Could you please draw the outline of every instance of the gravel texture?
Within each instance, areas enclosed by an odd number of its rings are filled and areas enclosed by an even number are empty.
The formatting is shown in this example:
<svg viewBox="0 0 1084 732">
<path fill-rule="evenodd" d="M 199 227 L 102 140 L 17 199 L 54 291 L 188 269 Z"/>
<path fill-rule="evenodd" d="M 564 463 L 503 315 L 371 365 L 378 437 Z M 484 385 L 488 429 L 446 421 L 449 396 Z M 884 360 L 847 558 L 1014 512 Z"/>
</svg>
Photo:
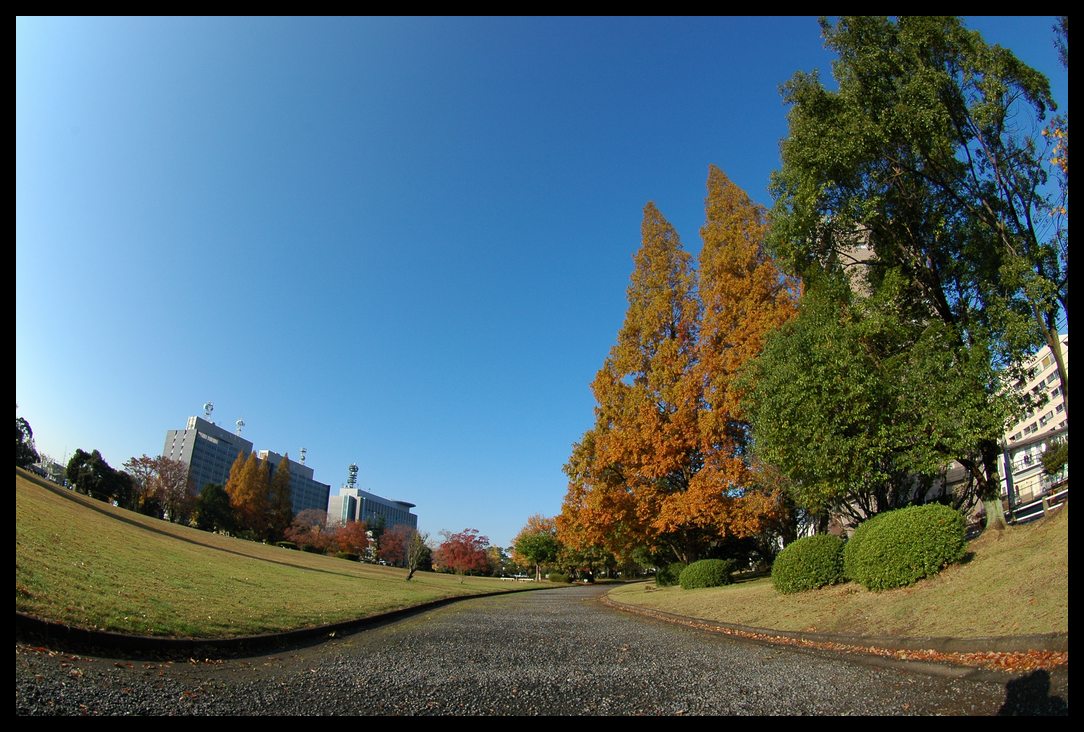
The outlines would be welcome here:
<svg viewBox="0 0 1084 732">
<path fill-rule="evenodd" d="M 1068 713 L 1068 671 L 1037 672 L 1015 679 L 973 674 L 945 667 L 915 667 L 751 643 L 601 607 L 596 597 L 606 588 L 572 588 L 470 600 L 381 627 L 274 655 L 239 659 L 159 661 L 90 658 L 16 643 L 16 714 L 203 715 L 418 715 L 735 715 L 754 714 L 827 715 Z"/>
</svg>

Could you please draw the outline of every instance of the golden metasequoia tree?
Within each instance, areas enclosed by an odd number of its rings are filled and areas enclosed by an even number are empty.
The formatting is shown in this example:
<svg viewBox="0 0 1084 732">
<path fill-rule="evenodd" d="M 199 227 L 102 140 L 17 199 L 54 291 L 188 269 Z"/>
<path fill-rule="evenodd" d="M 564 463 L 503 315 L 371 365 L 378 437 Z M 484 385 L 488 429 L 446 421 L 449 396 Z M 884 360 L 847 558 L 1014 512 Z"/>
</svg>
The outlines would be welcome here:
<svg viewBox="0 0 1084 732">
<path fill-rule="evenodd" d="M 661 531 L 688 524 L 738 536 L 752 535 L 762 530 L 776 508 L 780 497 L 756 487 L 758 480 L 749 468 L 749 429 L 741 410 L 742 390 L 738 380 L 744 366 L 762 351 L 766 335 L 794 315 L 799 289 L 795 281 L 785 278 L 762 247 L 768 231 L 765 209 L 755 203 L 716 166 L 710 166 L 705 204 L 706 221 L 700 232 L 703 243 L 698 267 L 701 314 L 694 371 L 698 385 L 702 388 L 699 421 L 701 466 L 685 492 L 670 497 L 656 522 Z"/>
<path fill-rule="evenodd" d="M 245 460 L 239 455 L 231 469 L 226 489 L 239 526 L 243 530 L 262 538 L 268 527 L 268 518 L 269 468 L 264 461 L 258 458 L 255 453 L 250 453 Z"/>
<path fill-rule="evenodd" d="M 667 548 L 685 562 L 697 558 L 726 536 L 748 536 L 761 531 L 779 508 L 779 497 L 756 487 L 747 467 L 747 430 L 741 419 L 737 376 L 744 363 L 759 353 L 765 334 L 793 313 L 793 290 L 763 253 L 764 212 L 713 165 L 709 175 L 698 290 L 691 257 L 682 248 L 677 233 L 652 203 L 645 207 L 640 248 L 628 292 L 629 307 L 617 341 L 592 385 L 597 404 L 595 425 L 576 446 L 565 470 L 571 482 L 558 525 L 562 541 L 574 548 L 600 546 L 623 558 L 635 547 Z"/>
<path fill-rule="evenodd" d="M 292 498 L 292 493 L 290 485 L 291 479 L 289 464 L 289 457 L 288 452 L 275 468 L 270 484 L 268 499 L 268 521 L 269 537 L 276 539 L 283 538 L 294 517 Z"/>
</svg>

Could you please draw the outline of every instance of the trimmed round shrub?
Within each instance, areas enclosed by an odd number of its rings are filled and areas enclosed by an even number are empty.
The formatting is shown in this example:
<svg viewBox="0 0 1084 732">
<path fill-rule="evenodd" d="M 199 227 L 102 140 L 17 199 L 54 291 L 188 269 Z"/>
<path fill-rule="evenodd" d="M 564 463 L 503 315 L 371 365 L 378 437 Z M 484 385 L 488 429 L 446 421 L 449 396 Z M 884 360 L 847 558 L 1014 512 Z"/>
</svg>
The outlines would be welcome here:
<svg viewBox="0 0 1084 732">
<path fill-rule="evenodd" d="M 843 556 L 843 572 L 846 580 L 860 583 L 858 572 L 857 558 L 865 538 L 872 527 L 888 513 L 882 513 L 867 519 L 858 525 L 844 547 Z"/>
<path fill-rule="evenodd" d="M 685 590 L 711 587 L 732 584 L 731 573 L 733 569 L 733 564 L 732 560 L 716 559 L 705 559 L 690 564 L 679 574 L 679 585 Z"/>
<path fill-rule="evenodd" d="M 689 565 L 682 562 L 674 562 L 667 566 L 657 569 L 655 577 L 656 585 L 660 587 L 673 586 L 678 584 L 681 572 Z"/>
<path fill-rule="evenodd" d="M 549 572 L 548 577 L 549 581 L 557 583 L 571 583 L 571 578 L 566 574 L 555 572 Z"/>
<path fill-rule="evenodd" d="M 810 590 L 841 582 L 844 576 L 843 565 L 844 542 L 840 537 L 829 534 L 821 534 L 798 539 L 783 549 L 774 560 L 771 572 L 772 583 L 777 591 L 783 593 L 793 593 Z"/>
<path fill-rule="evenodd" d="M 860 525 L 845 551 L 845 568 L 848 576 L 871 590 L 881 590 L 907 586 L 925 577 L 934 575 L 949 564 L 959 561 L 966 552 L 966 521 L 958 511 L 940 504 L 928 504 L 920 506 L 913 506 L 884 513 Z"/>
</svg>

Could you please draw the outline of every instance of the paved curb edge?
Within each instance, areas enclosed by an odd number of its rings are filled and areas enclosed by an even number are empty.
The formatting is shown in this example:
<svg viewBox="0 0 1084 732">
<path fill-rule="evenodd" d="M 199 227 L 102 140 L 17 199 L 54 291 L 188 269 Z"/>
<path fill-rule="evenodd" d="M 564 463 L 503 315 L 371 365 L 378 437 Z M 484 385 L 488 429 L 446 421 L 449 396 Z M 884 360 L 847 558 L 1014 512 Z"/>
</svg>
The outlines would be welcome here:
<svg viewBox="0 0 1084 732">
<path fill-rule="evenodd" d="M 864 654 L 901 660 L 952 664 L 995 671 L 1014 670 L 1007 667 L 1007 662 L 1015 661 L 1027 669 L 1068 666 L 1068 634 L 1053 634 L 976 638 L 912 637 L 862 637 L 823 633 L 784 631 L 746 626 L 690 617 L 615 601 L 607 594 L 599 598 L 603 604 L 614 609 L 700 629 L 756 641 L 848 653 Z"/>
<path fill-rule="evenodd" d="M 367 617 L 283 632 L 215 639 L 199 638 L 178 638 L 135 635 L 89 629 L 46 620 L 16 611 L 16 640 L 45 639 L 62 647 L 126 652 L 159 656 L 182 657 L 220 655 L 253 655 L 287 646 L 299 646 L 370 629 L 462 601 L 481 598 L 516 595 L 520 593 L 561 588 L 556 586 L 448 597 Z"/>
</svg>

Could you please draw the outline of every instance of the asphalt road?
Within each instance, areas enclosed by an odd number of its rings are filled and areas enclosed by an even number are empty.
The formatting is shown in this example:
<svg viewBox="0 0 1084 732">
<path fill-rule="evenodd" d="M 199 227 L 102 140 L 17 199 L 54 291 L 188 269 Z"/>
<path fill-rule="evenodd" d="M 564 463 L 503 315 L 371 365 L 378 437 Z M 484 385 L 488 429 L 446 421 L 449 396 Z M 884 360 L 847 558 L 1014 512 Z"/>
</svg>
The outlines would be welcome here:
<svg viewBox="0 0 1084 732">
<path fill-rule="evenodd" d="M 758 644 L 629 614 L 601 606 L 596 599 L 606 588 L 570 588 L 470 600 L 374 629 L 273 655 L 240 659 L 162 662 L 84 657 L 16 644 L 16 714 L 29 714 L 433 715 L 882 715 L 1068 713 L 1068 672 L 1037 672 L 1016 678 L 929 665 L 919 666 Z"/>
</svg>

